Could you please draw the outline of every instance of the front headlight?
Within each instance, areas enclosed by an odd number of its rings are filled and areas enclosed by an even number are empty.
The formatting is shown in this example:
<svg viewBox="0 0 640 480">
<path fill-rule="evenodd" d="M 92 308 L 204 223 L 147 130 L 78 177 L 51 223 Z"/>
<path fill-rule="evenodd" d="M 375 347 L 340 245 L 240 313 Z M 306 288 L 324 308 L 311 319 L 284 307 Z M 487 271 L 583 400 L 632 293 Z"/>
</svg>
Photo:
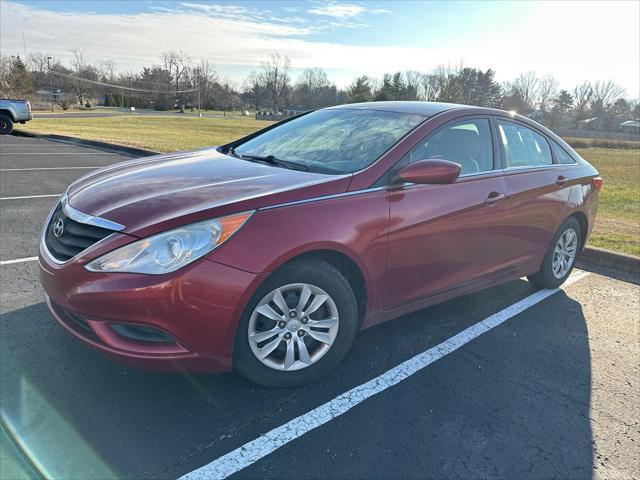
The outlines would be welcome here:
<svg viewBox="0 0 640 480">
<path fill-rule="evenodd" d="M 223 243 L 232 235 L 246 222 L 253 212 L 246 212 L 187 225 L 146 238 L 121 247 L 94 260 L 85 265 L 86 269 L 93 272 L 121 272 L 130 273 L 161 274 L 173 272 L 183 267 L 208 253 Z"/>
</svg>

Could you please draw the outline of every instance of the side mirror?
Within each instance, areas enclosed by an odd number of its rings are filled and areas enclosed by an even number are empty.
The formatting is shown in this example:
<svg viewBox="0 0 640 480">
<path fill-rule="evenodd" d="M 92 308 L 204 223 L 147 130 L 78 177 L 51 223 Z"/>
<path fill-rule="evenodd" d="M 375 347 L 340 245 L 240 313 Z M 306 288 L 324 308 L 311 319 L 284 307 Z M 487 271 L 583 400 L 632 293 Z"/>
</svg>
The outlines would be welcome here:
<svg viewBox="0 0 640 480">
<path fill-rule="evenodd" d="M 396 176 L 402 180 L 408 182 L 422 184 L 449 184 L 454 182 L 459 177 L 461 170 L 461 166 L 455 162 L 439 159 L 426 159 L 414 162 L 400 169 Z"/>
</svg>

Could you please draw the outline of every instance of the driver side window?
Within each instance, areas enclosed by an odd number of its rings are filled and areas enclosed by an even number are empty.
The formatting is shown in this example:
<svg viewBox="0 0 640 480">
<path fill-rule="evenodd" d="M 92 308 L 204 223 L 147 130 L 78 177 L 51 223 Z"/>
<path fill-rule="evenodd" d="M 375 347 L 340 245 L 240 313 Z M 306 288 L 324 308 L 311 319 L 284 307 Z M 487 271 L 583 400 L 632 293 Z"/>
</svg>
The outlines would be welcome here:
<svg viewBox="0 0 640 480">
<path fill-rule="evenodd" d="M 472 120 L 465 120 L 445 127 L 425 137 L 409 153 L 409 163 L 427 159 L 442 159 L 461 164 L 461 175 L 465 175 L 490 171 L 494 169 L 493 164 L 493 151 L 490 125 L 488 119 L 476 119 Z"/>
</svg>

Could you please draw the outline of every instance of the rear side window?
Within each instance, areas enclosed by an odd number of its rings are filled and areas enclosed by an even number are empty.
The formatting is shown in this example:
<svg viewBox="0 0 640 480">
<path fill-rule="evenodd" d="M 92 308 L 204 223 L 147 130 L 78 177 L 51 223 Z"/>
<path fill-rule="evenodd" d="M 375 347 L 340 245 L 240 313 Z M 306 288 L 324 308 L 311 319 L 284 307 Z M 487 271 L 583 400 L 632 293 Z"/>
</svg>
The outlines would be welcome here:
<svg viewBox="0 0 640 480">
<path fill-rule="evenodd" d="M 488 119 L 476 119 L 462 121 L 445 127 L 425 137 L 409 152 L 410 162 L 434 158 L 447 160 L 461 164 L 461 175 L 485 172 L 493 170 L 493 151 L 490 126 Z"/>
<path fill-rule="evenodd" d="M 497 120 L 499 133 L 504 149 L 507 168 L 512 167 L 519 167 L 551 165 L 553 163 L 550 146 L 544 137 L 533 130 L 518 124 L 501 120 Z"/>
<path fill-rule="evenodd" d="M 576 162 L 565 150 L 556 143 L 552 141 L 551 143 L 554 155 L 555 155 L 558 164 L 575 164 Z"/>
</svg>

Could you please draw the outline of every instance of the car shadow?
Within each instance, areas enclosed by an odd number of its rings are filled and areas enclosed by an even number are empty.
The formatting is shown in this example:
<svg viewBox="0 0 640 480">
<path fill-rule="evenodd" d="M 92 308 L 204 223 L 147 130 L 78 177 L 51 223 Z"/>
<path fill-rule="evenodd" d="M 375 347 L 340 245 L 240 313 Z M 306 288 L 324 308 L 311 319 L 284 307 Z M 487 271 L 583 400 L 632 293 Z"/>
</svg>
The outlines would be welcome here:
<svg viewBox="0 0 640 480">
<path fill-rule="evenodd" d="M 444 340 L 535 291 L 530 284 L 518 280 L 411 314 L 361 332 L 347 358 L 332 376 L 302 388 L 278 390 L 255 386 L 234 374 L 212 375 L 159 374 L 130 369 L 115 364 L 76 340 L 56 324 L 43 303 L 2 314 L 0 342 L 0 403 L 3 425 L 23 452 L 48 476 L 68 478 L 143 477 L 174 478 L 220 456 Z M 387 410 L 412 412 L 408 406 L 415 394 L 401 395 L 402 389 L 417 389 L 422 402 L 433 402 L 444 415 L 415 418 L 410 429 L 404 420 L 393 424 L 405 426 L 406 434 L 417 441 L 414 453 L 435 463 L 415 463 L 394 472 L 383 469 L 376 449 L 361 449 L 361 456 L 372 456 L 368 466 L 351 473 L 348 458 L 313 469 L 307 464 L 298 476 L 355 477 L 438 477 L 459 475 L 462 467 L 434 469 L 435 465 L 453 465 L 458 458 L 470 469 L 474 454 L 497 462 L 493 470 L 509 478 L 553 476 L 553 472 L 578 472 L 580 477 L 592 475 L 591 433 L 588 415 L 591 385 L 589 344 L 580 305 L 561 292 L 545 302 L 554 304 L 553 314 L 539 307 L 536 320 L 519 318 L 514 324 L 526 330 L 515 335 L 509 321 L 392 389 L 398 391 L 373 418 L 395 418 Z M 394 426 L 370 420 L 339 433 L 344 436 L 378 435 Z M 469 421 L 478 428 L 476 435 L 465 440 L 455 433 Z M 517 462 L 530 457 L 537 460 L 524 473 Z M 340 428 L 341 420 L 326 425 L 322 429 Z M 477 436 L 484 438 L 483 451 L 478 451 Z M 461 396 L 458 387 L 474 385 Z M 434 447 L 428 456 L 422 451 L 428 444 Z M 470 470 L 464 476 L 488 476 Z M 285 474 L 296 478 L 294 467 Z M 378 406 L 379 397 L 368 401 Z"/>
</svg>

